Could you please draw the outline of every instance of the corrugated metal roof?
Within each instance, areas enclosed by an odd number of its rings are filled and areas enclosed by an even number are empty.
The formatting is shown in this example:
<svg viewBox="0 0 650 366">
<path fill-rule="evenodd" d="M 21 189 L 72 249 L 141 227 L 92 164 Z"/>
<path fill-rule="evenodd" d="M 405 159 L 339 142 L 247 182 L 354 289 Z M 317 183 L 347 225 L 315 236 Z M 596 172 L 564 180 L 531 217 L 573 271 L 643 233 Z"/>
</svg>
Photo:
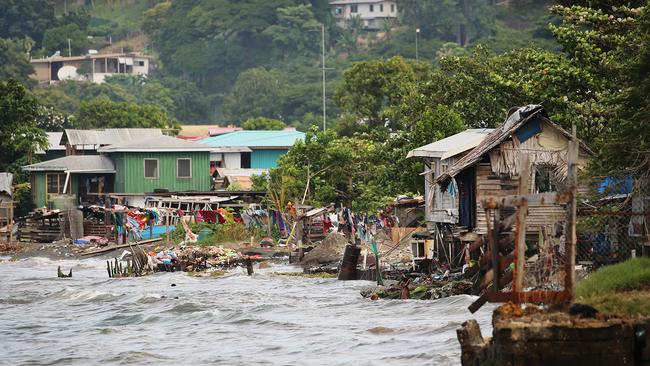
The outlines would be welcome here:
<svg viewBox="0 0 650 366">
<path fill-rule="evenodd" d="M 134 141 L 109 145 L 98 149 L 98 152 L 137 152 L 152 151 L 156 152 L 173 151 L 212 151 L 212 148 L 194 142 L 162 135 L 161 136 L 151 137 Z"/>
<path fill-rule="evenodd" d="M 13 173 L 3 172 L 1 173 L 0 174 L 0 194 L 7 193 L 11 198 L 12 194 Z"/>
<path fill-rule="evenodd" d="M 217 168 L 218 173 L 222 177 L 238 176 L 249 177 L 255 175 L 260 175 L 268 173 L 268 169 L 248 169 L 244 168 L 240 169 L 235 169 Z"/>
<path fill-rule="evenodd" d="M 502 125 L 497 128 L 484 138 L 482 142 L 471 151 L 456 162 L 443 174 L 436 179 L 436 182 L 444 183 L 464 170 L 480 161 L 483 155 L 487 153 L 509 137 L 527 122 L 538 115 L 544 118 L 548 123 L 559 131 L 568 138 L 571 138 L 571 134 L 550 120 L 547 113 L 541 105 L 529 105 L 518 109 L 508 117 Z M 582 141 L 578 139 L 580 147 L 589 154 L 594 154 Z"/>
<path fill-rule="evenodd" d="M 495 129 L 469 129 L 448 137 L 410 151 L 406 157 L 428 157 L 439 158 L 443 160 L 471 149 L 477 146 L 490 133 Z"/>
<path fill-rule="evenodd" d="M 76 173 L 114 173 L 115 171 L 113 161 L 108 157 L 101 155 L 71 155 L 64 157 L 50 160 L 34 164 L 23 166 L 23 170 L 28 171 L 58 171 Z"/>
<path fill-rule="evenodd" d="M 61 138 L 63 134 L 63 132 L 46 132 L 48 140 L 48 148 L 45 150 L 38 148 L 35 153 L 38 154 L 45 154 L 47 150 L 48 151 L 53 150 L 64 150 L 67 148 L 63 145 L 60 145 Z"/>
<path fill-rule="evenodd" d="M 297 140 L 304 140 L 305 133 L 298 131 L 271 131 L 243 130 L 229 133 L 204 139 L 198 142 L 198 143 L 216 147 L 229 146 L 245 146 L 253 148 L 288 148 L 294 145 Z"/>
<path fill-rule="evenodd" d="M 61 145 L 68 143 L 71 145 L 97 145 L 99 146 L 123 143 L 136 140 L 140 140 L 156 136 L 162 136 L 162 129 L 136 128 L 118 128 L 116 129 L 82 130 L 72 129 L 66 129 L 60 140 Z"/>
</svg>

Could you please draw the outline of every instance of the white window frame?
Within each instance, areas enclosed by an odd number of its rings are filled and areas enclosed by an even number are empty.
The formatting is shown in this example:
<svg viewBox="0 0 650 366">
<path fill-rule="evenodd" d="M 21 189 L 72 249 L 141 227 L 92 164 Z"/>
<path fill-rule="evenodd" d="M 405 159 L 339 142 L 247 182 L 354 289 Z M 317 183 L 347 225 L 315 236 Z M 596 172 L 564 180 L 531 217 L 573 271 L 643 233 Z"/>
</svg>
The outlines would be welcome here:
<svg viewBox="0 0 650 366">
<path fill-rule="evenodd" d="M 358 5 L 350 5 L 350 13 L 358 13 Z"/>
<path fill-rule="evenodd" d="M 158 158 L 144 158 L 143 161 L 143 173 L 144 179 L 160 179 L 160 162 Z M 146 161 L 149 160 L 156 161 L 157 166 L 156 167 L 156 173 L 157 173 L 156 177 L 147 177 L 146 174 Z"/>
<path fill-rule="evenodd" d="M 374 12 L 374 4 L 369 4 L 369 12 Z"/>
<path fill-rule="evenodd" d="M 191 179 L 192 177 L 192 158 L 177 158 L 176 161 L 176 178 L 179 179 Z M 189 162 L 189 176 L 180 176 L 179 173 L 179 162 L 182 160 L 188 160 Z"/>
<path fill-rule="evenodd" d="M 391 4 L 390 11 L 392 13 L 396 12 L 395 11 L 395 4 Z"/>
</svg>

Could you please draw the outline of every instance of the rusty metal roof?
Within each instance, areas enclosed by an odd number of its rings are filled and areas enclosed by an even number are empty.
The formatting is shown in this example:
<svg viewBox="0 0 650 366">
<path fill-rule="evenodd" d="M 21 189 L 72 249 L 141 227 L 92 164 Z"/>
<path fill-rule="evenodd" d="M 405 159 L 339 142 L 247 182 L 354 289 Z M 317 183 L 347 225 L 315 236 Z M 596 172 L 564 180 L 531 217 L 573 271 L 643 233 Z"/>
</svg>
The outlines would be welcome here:
<svg viewBox="0 0 650 366">
<path fill-rule="evenodd" d="M 478 145 L 466 155 L 453 164 L 447 171 L 436 179 L 436 182 L 441 183 L 446 182 L 464 170 L 480 161 L 484 155 L 508 138 L 527 122 L 538 116 L 544 118 L 548 123 L 559 131 L 568 138 L 571 138 L 571 134 L 550 120 L 547 113 L 541 105 L 530 105 L 519 108 L 506 119 L 504 123 L 493 131 Z M 581 148 L 589 154 L 595 154 L 580 140 L 578 140 Z"/>
</svg>

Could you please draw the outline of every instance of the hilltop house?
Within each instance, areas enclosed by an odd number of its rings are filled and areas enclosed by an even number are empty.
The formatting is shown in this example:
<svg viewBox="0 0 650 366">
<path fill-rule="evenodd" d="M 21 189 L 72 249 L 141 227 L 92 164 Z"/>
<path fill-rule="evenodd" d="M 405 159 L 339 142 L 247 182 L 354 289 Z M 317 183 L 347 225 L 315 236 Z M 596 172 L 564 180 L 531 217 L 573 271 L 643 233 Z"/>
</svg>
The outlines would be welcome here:
<svg viewBox="0 0 650 366">
<path fill-rule="evenodd" d="M 443 190 L 435 183 L 435 179 L 444 173 L 457 161 L 482 142 L 493 129 L 469 129 L 467 130 L 410 151 L 407 156 L 408 158 L 415 157 L 423 159 L 425 166 L 423 174 L 425 178 L 425 217 L 428 229 L 432 229 L 439 223 L 457 224 L 459 216 L 458 201 L 452 185 L 447 190 Z"/>
<path fill-rule="evenodd" d="M 31 172 L 32 193 L 35 204 L 39 207 L 47 206 L 52 194 L 73 194 L 78 203 L 94 203 L 101 200 L 108 193 L 114 193 L 140 195 L 160 190 L 175 191 L 210 191 L 209 159 L 211 147 L 162 135 L 158 129 L 110 129 L 108 130 L 65 130 L 59 143 L 66 146 L 68 155 L 63 157 L 25 166 L 23 170 Z M 79 150 L 83 147 L 89 150 Z"/>
<path fill-rule="evenodd" d="M 346 28 L 349 26 L 349 20 L 357 16 L 361 20 L 363 29 L 374 30 L 382 29 L 383 21 L 387 19 L 397 19 L 397 8 L 396 1 L 368 0 L 335 0 L 329 2 L 333 14 L 339 27 Z"/>
<path fill-rule="evenodd" d="M 150 65 L 150 61 L 149 57 L 134 53 L 98 54 L 95 53 L 81 56 L 63 57 L 57 54 L 47 58 L 29 60 L 34 69 L 34 73 L 30 77 L 40 83 L 49 84 L 57 82 L 61 80 L 86 80 L 95 83 L 103 83 L 107 76 L 124 74 L 131 75 L 148 75 Z"/>
<path fill-rule="evenodd" d="M 457 219 L 450 220 L 456 224 L 456 233 L 461 240 L 473 240 L 474 235 L 487 233 L 486 215 L 480 201 L 492 197 L 500 197 L 517 194 L 519 190 L 518 180 L 521 169 L 519 159 L 521 155 L 527 154 L 531 172 L 530 183 L 526 190 L 531 193 L 539 193 L 562 190 L 567 172 L 567 152 L 571 135 L 550 120 L 545 110 L 540 105 L 531 105 L 514 110 L 502 125 L 491 132 L 473 149 L 458 159 L 434 180 L 441 191 L 451 193 L 454 199 L 441 202 L 441 210 L 457 210 Z M 565 209 L 559 205 L 538 205 L 530 204 L 528 208 L 527 231 L 535 234 L 539 228 L 565 221 Z M 585 167 L 593 153 L 583 142 L 579 141 L 578 169 Z"/>
</svg>

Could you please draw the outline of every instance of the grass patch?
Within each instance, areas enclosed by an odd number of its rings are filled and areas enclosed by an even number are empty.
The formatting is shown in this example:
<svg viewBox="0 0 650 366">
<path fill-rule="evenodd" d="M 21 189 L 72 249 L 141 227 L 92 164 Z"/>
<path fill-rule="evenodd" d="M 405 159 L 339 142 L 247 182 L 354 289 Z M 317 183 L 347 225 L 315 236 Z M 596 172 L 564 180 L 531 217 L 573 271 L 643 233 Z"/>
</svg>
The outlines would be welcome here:
<svg viewBox="0 0 650 366">
<path fill-rule="evenodd" d="M 636 258 L 622 263 L 602 268 L 578 284 L 576 291 L 576 302 L 588 304 L 603 312 L 625 315 L 639 315 L 650 316 L 650 258 Z"/>
</svg>

